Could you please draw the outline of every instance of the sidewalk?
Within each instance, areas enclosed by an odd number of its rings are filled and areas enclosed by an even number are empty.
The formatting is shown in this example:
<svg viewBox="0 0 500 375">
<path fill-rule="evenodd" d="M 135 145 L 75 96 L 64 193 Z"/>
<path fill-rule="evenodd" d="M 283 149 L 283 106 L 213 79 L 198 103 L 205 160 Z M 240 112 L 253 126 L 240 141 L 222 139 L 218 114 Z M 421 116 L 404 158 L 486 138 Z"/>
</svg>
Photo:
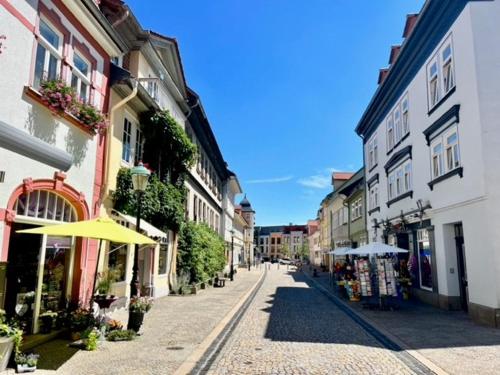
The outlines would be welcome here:
<svg viewBox="0 0 500 375">
<path fill-rule="evenodd" d="M 234 282 L 227 282 L 225 288 L 209 288 L 196 295 L 184 296 L 170 296 L 157 299 L 152 310 L 146 315 L 141 336 L 130 342 L 104 342 L 96 352 L 78 351 L 67 347 L 68 340 L 56 340 L 34 349 L 41 355 L 37 374 L 52 374 L 91 375 L 104 374 L 108 375 L 129 374 L 172 374 L 211 332 L 226 315 L 257 282 L 265 269 L 257 269 L 250 271 L 239 269 Z M 119 318 L 126 325 L 126 312 L 119 312 Z M 9 370 L 6 374 L 13 374 L 14 370 Z"/>
<path fill-rule="evenodd" d="M 464 312 L 440 310 L 432 306 L 412 301 L 403 303 L 398 311 L 382 311 L 363 309 L 359 302 L 350 302 L 342 299 L 348 306 L 371 323 L 375 323 L 376 328 L 381 328 L 383 334 L 388 333 L 450 374 L 500 374 L 500 330 L 476 325 Z M 329 284 L 329 278 L 328 273 L 318 272 L 319 277 L 313 279 L 324 286 L 330 291 L 334 292 Z M 309 272 L 309 267 L 303 268 Z"/>
</svg>

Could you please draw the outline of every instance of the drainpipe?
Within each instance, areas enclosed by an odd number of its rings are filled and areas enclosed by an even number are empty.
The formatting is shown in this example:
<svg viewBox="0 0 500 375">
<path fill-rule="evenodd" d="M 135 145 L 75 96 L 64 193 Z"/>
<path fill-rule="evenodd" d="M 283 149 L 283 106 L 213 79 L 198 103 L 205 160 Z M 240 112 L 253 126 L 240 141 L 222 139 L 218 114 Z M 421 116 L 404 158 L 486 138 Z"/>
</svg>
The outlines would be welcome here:
<svg viewBox="0 0 500 375">
<path fill-rule="evenodd" d="M 107 138 L 106 147 L 105 168 L 104 166 L 105 174 L 104 187 L 102 190 L 102 197 L 106 193 L 108 189 L 110 156 L 111 139 L 112 139 L 114 127 L 114 117 L 115 111 L 122 107 L 124 105 L 136 96 L 138 91 L 138 84 L 137 80 L 132 80 L 133 85 L 133 89 L 130 95 L 129 95 L 113 106 L 110 111 L 109 120 L 108 136 Z"/>
</svg>

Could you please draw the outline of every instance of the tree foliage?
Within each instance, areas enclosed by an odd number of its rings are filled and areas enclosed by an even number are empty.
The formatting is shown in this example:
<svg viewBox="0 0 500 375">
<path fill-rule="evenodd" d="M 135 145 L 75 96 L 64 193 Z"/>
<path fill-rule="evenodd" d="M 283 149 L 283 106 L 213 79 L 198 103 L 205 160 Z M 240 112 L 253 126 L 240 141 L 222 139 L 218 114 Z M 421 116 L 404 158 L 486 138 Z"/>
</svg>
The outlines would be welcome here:
<svg viewBox="0 0 500 375">
<path fill-rule="evenodd" d="M 219 235 L 205 224 L 190 222 L 183 225 L 179 237 L 177 267 L 178 274 L 187 273 L 190 275 L 190 283 L 204 281 L 213 276 L 218 272 L 222 271 L 226 263 L 224 241 Z"/>
<path fill-rule="evenodd" d="M 152 174 L 149 179 L 148 187 L 142 198 L 141 217 L 160 229 L 164 231 L 168 230 L 172 230 L 176 232 L 181 228 L 184 218 L 185 188 L 166 183 L 161 182 L 156 174 Z M 121 168 L 117 177 L 117 186 L 113 196 L 114 204 L 114 208 L 124 213 L 135 216 L 137 211 L 137 200 L 133 188 L 130 168 Z"/>
<path fill-rule="evenodd" d="M 167 109 L 163 111 L 149 111 L 144 113 L 141 117 L 141 121 L 145 138 L 143 161 L 149 165 L 158 175 L 162 181 L 167 181 L 176 186 L 182 186 L 186 176 L 196 159 L 197 152 L 197 148 L 191 141 L 184 130 L 171 115 Z"/>
</svg>

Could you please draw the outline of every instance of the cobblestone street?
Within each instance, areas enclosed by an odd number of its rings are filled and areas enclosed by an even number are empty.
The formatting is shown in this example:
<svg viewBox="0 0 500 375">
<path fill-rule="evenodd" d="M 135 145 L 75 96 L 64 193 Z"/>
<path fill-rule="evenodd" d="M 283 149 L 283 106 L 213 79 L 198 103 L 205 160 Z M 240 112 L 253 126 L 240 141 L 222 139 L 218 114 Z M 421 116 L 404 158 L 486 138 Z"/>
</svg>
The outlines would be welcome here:
<svg viewBox="0 0 500 375">
<path fill-rule="evenodd" d="M 396 352 L 387 349 L 320 292 L 306 284 L 306 279 L 302 273 L 287 270 L 283 265 L 279 271 L 274 264 L 254 300 L 207 372 L 212 375 L 259 374 L 402 374 L 425 373 L 426 369 L 420 368 L 410 361 L 404 358 L 404 353 Z"/>
</svg>

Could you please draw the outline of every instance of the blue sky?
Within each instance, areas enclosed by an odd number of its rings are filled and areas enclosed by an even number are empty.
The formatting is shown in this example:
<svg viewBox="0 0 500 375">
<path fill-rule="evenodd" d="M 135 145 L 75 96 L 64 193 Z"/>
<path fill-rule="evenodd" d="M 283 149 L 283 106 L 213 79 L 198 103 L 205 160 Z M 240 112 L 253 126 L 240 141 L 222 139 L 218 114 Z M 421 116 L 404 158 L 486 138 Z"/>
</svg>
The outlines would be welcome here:
<svg viewBox="0 0 500 375">
<path fill-rule="evenodd" d="M 400 44 L 406 14 L 420 11 L 424 0 L 358 0 L 209 0 L 201 1 L 127 0 L 143 27 L 178 39 L 187 82 L 200 96 L 223 154 L 231 169 L 236 173 L 256 212 L 257 225 L 285 224 L 291 222 L 298 224 L 315 217 L 320 201 L 331 190 L 330 175 L 332 171 L 355 171 L 362 166 L 362 143 L 353 130 L 377 87 L 378 70 L 387 65 L 391 45 Z"/>
</svg>

